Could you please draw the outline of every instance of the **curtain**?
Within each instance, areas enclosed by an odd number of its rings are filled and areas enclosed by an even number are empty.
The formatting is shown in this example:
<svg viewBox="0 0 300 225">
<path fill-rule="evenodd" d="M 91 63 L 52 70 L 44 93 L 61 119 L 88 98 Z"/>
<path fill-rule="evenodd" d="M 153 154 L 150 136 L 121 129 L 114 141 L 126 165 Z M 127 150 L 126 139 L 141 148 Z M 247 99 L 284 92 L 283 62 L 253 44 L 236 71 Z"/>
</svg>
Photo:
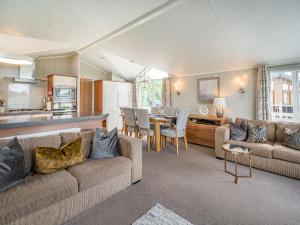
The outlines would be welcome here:
<svg viewBox="0 0 300 225">
<path fill-rule="evenodd" d="M 162 106 L 165 107 L 171 107 L 171 79 L 169 78 L 165 78 L 167 79 L 163 79 L 162 90 Z"/>
<path fill-rule="evenodd" d="M 132 82 L 133 86 L 133 96 L 132 94 L 133 98 L 133 108 L 140 108 L 141 104 L 140 91 L 139 82 L 135 81 Z"/>
<path fill-rule="evenodd" d="M 132 82 L 133 86 L 133 92 L 132 97 L 133 95 L 133 102 L 132 100 L 133 106 L 133 108 L 137 108 L 137 100 L 138 102 L 137 95 L 137 82 L 135 81 Z"/>
<path fill-rule="evenodd" d="M 259 67 L 257 76 L 256 85 L 256 119 L 259 120 L 267 120 L 271 119 L 271 89 L 270 91 L 271 84 L 271 80 L 270 73 L 268 67 L 264 65 Z"/>
</svg>

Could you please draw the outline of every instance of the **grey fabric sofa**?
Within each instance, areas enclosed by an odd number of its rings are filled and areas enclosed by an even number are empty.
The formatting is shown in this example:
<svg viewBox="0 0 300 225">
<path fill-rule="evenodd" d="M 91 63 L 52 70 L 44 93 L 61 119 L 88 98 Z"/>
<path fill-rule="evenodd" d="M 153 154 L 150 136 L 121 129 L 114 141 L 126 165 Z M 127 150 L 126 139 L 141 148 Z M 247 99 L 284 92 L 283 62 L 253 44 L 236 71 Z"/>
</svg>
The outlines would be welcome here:
<svg viewBox="0 0 300 225">
<path fill-rule="evenodd" d="M 82 163 L 73 166 L 65 170 L 61 170 L 50 174 L 43 174 L 31 175 L 26 178 L 24 183 L 21 183 L 3 192 L 0 192 L 0 224 L 19 225 L 35 225 L 39 224 L 56 225 L 62 224 L 74 217 L 93 207 L 97 204 L 128 187 L 142 178 L 142 145 L 141 141 L 127 136 L 119 135 L 120 156 L 114 158 L 95 160 L 87 159 Z M 27 172 L 32 172 L 34 165 L 34 150 L 36 146 L 41 146 L 58 147 L 67 142 L 80 136 L 83 136 L 83 145 L 85 156 L 88 157 L 90 153 L 93 139 L 93 131 L 88 131 L 77 133 L 65 133 L 41 137 L 35 137 L 20 139 L 19 141 L 25 153 L 25 166 Z M 0 140 L 0 145 L 7 143 L 9 140 Z"/>
<path fill-rule="evenodd" d="M 230 140 L 230 130 L 228 125 L 221 126 L 216 129 L 215 138 L 215 153 L 217 158 L 224 158 L 224 152 L 222 149 L 222 145 L 225 143 L 229 143 L 236 144 L 244 146 L 249 147 L 253 150 L 252 165 L 253 167 L 293 178 L 300 179 L 300 151 L 284 146 L 282 143 L 284 139 L 283 134 L 283 129 L 286 127 L 293 129 L 300 128 L 300 123 L 283 122 L 279 122 L 251 120 L 247 120 L 254 124 L 259 125 L 265 124 L 267 131 L 267 143 L 249 143 L 245 141 L 238 141 Z M 248 165 L 248 157 L 244 156 L 239 156 L 237 161 L 241 164 Z M 227 158 L 232 161 L 234 160 L 233 156 L 230 153 Z M 240 124 L 243 119 L 237 118 L 235 123 Z"/>
</svg>

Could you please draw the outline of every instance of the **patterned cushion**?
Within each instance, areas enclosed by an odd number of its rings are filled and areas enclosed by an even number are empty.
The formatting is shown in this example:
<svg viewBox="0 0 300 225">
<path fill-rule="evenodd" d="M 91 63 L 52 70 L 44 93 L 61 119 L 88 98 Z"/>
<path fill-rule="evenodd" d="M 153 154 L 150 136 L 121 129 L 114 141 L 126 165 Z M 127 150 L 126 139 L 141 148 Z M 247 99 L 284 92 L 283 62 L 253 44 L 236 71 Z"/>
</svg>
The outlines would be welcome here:
<svg viewBox="0 0 300 225">
<path fill-rule="evenodd" d="M 283 144 L 291 148 L 298 150 L 300 150 L 300 129 L 294 130 L 292 130 L 288 128 L 284 128 L 283 132 L 284 134 L 284 140 Z"/>
<path fill-rule="evenodd" d="M 15 137 L 12 142 L 5 146 L 0 146 L 0 191 L 2 191 L 14 185 L 19 182 L 23 181 L 25 177 L 25 167 L 24 154 L 18 141 Z"/>
<path fill-rule="evenodd" d="M 250 123 L 248 125 L 248 136 L 247 140 L 248 142 L 257 143 L 265 143 L 267 140 L 267 131 L 265 125 L 260 126 L 256 126 Z"/>
<path fill-rule="evenodd" d="M 290 122 L 278 122 L 276 125 L 276 141 L 279 142 L 284 142 L 284 134 L 283 132 L 284 128 L 288 128 L 292 130 L 300 129 L 300 123 Z"/>
<path fill-rule="evenodd" d="M 83 150 L 82 145 L 82 136 L 74 141 L 67 144 L 58 149 L 54 148 L 44 147 L 38 147 L 36 148 L 35 159 L 35 168 L 36 172 L 41 173 L 51 173 L 56 171 L 60 169 L 66 168 L 81 162 L 83 162 L 84 158 Z"/>
<path fill-rule="evenodd" d="M 276 128 L 276 123 L 272 121 L 254 120 L 248 120 L 240 118 L 237 118 L 235 121 L 236 124 L 239 125 L 243 122 L 241 121 L 246 121 L 247 123 L 251 123 L 252 125 L 259 126 L 265 125 L 267 132 L 267 137 L 268 141 L 273 142 L 277 141 L 276 140 L 276 134 L 275 136 Z"/>
</svg>

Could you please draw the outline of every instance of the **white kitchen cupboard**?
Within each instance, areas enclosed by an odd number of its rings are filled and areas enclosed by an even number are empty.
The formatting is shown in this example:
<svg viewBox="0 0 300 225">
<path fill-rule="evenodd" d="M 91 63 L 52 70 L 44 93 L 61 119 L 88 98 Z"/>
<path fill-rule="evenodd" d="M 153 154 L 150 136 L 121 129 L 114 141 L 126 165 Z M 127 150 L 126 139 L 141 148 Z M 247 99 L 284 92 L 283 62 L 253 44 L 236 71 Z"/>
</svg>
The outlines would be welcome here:
<svg viewBox="0 0 300 225">
<path fill-rule="evenodd" d="M 119 129 L 122 129 L 122 119 L 120 115 L 121 114 L 120 109 L 120 107 L 132 107 L 132 84 L 128 82 L 103 81 L 103 113 L 109 113 L 109 116 L 107 120 L 107 127 L 109 131 L 115 127 Z"/>
<path fill-rule="evenodd" d="M 54 88 L 56 86 L 67 86 L 76 88 L 77 84 L 77 80 L 76 77 L 68 76 L 56 75 L 52 75 L 53 77 L 53 84 Z"/>
</svg>

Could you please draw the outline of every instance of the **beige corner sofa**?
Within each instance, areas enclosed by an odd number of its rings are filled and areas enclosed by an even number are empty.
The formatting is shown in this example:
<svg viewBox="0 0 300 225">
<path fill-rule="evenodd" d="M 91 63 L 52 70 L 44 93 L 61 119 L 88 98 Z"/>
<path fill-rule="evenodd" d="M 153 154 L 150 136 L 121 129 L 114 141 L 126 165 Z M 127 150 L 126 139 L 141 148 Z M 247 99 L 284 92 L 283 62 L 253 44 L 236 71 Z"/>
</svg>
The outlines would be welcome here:
<svg viewBox="0 0 300 225">
<path fill-rule="evenodd" d="M 121 155 L 113 158 L 96 160 L 87 159 L 82 163 L 73 166 L 65 170 L 61 170 L 50 174 L 43 174 L 31 175 L 26 178 L 24 183 L 21 183 L 3 192 L 0 192 L 0 224 L 19 225 L 39 225 L 37 224 L 57 225 L 62 224 L 74 217 L 93 207 L 104 200 L 142 179 L 142 145 L 141 141 L 127 136 L 119 135 L 119 147 Z M 65 133 L 41 137 L 33 137 L 21 139 L 19 141 L 25 153 L 25 168 L 27 172 L 32 172 L 34 165 L 34 150 L 36 146 L 47 146 L 56 148 L 80 136 L 83 136 L 83 147 L 86 158 L 90 155 L 93 137 L 93 131 L 88 131 L 77 133 Z M 0 145 L 6 144 L 8 140 L 0 140 Z"/>
<path fill-rule="evenodd" d="M 221 126 L 216 129 L 215 138 L 215 153 L 217 158 L 224 158 L 224 152 L 222 149 L 222 145 L 225 143 L 229 143 L 236 144 L 248 147 L 254 150 L 253 155 L 252 166 L 256 168 L 268 171 L 293 178 L 300 179 L 300 151 L 284 146 L 282 143 L 284 139 L 283 134 L 283 129 L 286 127 L 293 129 L 300 128 L 300 123 L 294 123 L 265 121 L 251 120 L 245 120 L 256 125 L 265 125 L 267 130 L 267 143 L 249 143 L 245 141 L 238 141 L 230 140 L 230 130 L 228 125 Z M 238 162 L 241 164 L 248 165 L 248 157 L 242 155 L 238 157 Z M 243 119 L 239 118 L 234 122 L 239 125 Z M 232 161 L 235 159 L 233 157 L 230 153 L 227 158 Z"/>
</svg>

